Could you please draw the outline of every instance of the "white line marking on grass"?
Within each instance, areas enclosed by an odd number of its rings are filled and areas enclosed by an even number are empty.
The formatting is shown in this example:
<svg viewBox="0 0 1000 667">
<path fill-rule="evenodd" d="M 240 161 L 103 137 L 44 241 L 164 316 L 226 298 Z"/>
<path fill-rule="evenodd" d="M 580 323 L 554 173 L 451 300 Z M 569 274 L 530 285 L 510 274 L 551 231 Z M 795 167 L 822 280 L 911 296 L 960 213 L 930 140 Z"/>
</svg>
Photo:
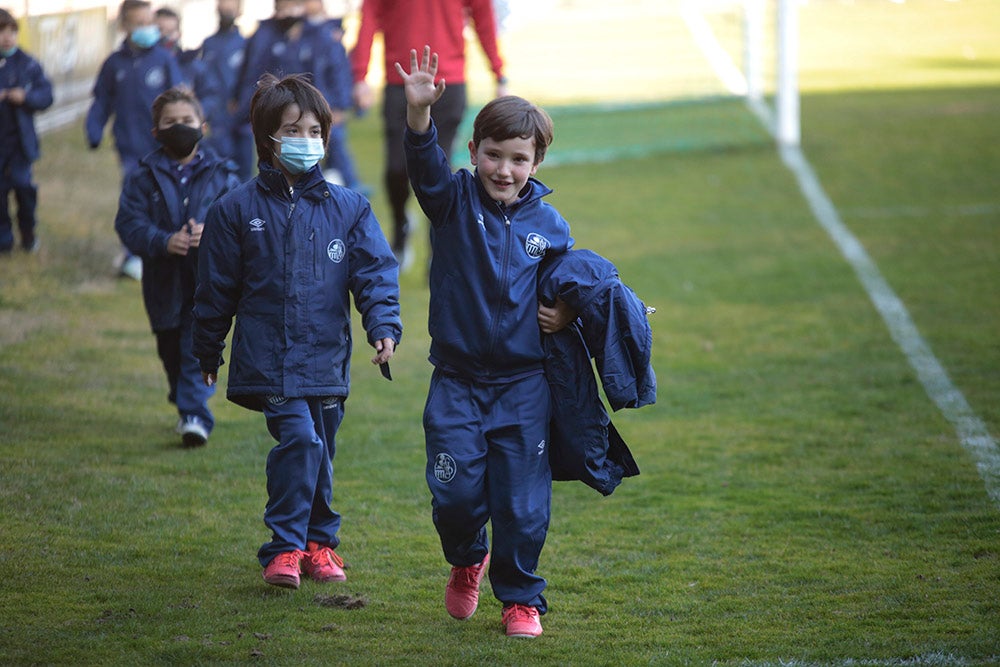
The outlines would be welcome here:
<svg viewBox="0 0 1000 667">
<path fill-rule="evenodd" d="M 827 232 L 856 273 L 876 308 L 886 323 L 892 337 L 903 351 L 929 396 L 939 408 L 945 418 L 953 424 L 964 448 L 972 455 L 990 498 L 1000 507 L 1000 450 L 981 419 L 975 414 L 963 395 L 951 381 L 946 372 L 918 331 L 905 306 L 882 276 L 860 242 L 843 223 L 801 150 L 796 147 L 782 147 L 780 151 L 782 159 L 795 176 L 804 195 L 817 220 Z"/>
<path fill-rule="evenodd" d="M 681 9 L 681 15 L 697 45 L 708 59 L 717 76 L 728 90 L 738 96 L 746 96 L 748 92 L 748 86 L 743 74 L 733 61 L 726 49 L 721 46 L 703 15 L 694 2 L 685 2 Z"/>
</svg>

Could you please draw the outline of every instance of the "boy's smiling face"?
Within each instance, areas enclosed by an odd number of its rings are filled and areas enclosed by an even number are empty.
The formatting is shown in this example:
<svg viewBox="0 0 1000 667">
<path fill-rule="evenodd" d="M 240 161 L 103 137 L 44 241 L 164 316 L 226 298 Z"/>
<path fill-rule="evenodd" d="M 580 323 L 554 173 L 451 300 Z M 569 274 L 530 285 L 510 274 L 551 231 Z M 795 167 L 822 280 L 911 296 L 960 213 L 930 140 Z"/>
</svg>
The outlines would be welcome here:
<svg viewBox="0 0 1000 667">
<path fill-rule="evenodd" d="M 514 203 L 530 177 L 536 173 L 538 165 L 535 161 L 535 138 L 516 137 L 500 141 L 486 137 L 481 140 L 477 148 L 471 140 L 469 144 L 471 164 L 477 167 L 479 177 L 490 197 L 507 205 Z"/>
</svg>

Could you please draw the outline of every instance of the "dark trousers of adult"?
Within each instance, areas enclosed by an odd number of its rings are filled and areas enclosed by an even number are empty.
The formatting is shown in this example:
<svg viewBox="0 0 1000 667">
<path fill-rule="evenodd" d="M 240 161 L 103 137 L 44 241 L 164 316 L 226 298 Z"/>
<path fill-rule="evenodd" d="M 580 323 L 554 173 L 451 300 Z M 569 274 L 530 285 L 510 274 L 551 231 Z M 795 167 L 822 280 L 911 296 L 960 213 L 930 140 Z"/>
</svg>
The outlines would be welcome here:
<svg viewBox="0 0 1000 667">
<path fill-rule="evenodd" d="M 272 533 L 272 539 L 260 547 L 257 557 L 264 567 L 279 553 L 306 549 L 308 541 L 335 548 L 339 545 L 338 531 L 342 517 L 331 508 L 333 489 L 333 461 L 336 449 L 335 437 L 344 415 L 344 401 L 338 397 L 286 398 L 271 395 L 264 403 L 264 413 L 269 431 L 278 444 L 268 454 L 266 468 L 268 498 L 263 520 Z"/>
<path fill-rule="evenodd" d="M 215 392 L 215 386 L 209 387 L 204 384 L 199 362 L 194 356 L 192 339 L 193 319 L 191 308 L 187 308 L 182 311 L 180 328 L 156 331 L 157 351 L 167 376 L 169 387 L 168 400 L 176 405 L 180 418 L 195 416 L 199 418 L 210 434 L 214 426 L 214 417 L 208 406 L 208 400 Z"/>
<path fill-rule="evenodd" d="M 406 102 L 404 86 L 390 84 L 385 87 L 383 109 L 386 161 L 384 179 L 394 224 L 392 247 L 397 256 L 405 249 L 409 231 L 409 220 L 406 213 L 406 206 L 410 193 L 404 153 L 404 136 L 406 125 Z M 453 84 L 449 82 L 443 95 L 431 108 L 431 116 L 438 133 L 438 143 L 450 158 L 455 138 L 463 119 L 467 103 L 465 83 Z"/>
<path fill-rule="evenodd" d="M 14 247 L 13 222 L 9 207 L 11 190 L 17 205 L 17 219 L 22 249 L 33 249 L 35 238 L 37 195 L 37 188 L 33 182 L 31 164 L 21 149 L 16 147 L 8 151 L 0 151 L 0 251 L 9 251 Z"/>
<path fill-rule="evenodd" d="M 545 579 L 535 574 L 549 525 L 552 486 L 547 447 L 550 407 L 548 383 L 542 373 L 502 384 L 477 383 L 434 371 L 424 413 L 427 460 L 426 479 L 432 494 L 433 520 L 440 538 L 445 558 L 452 566 L 468 566 L 482 562 L 490 548 L 485 523 L 492 521 L 492 547 L 489 575 L 494 596 L 505 605 L 517 603 L 536 607 L 544 614 L 548 605 L 542 593 L 546 585 Z"/>
</svg>

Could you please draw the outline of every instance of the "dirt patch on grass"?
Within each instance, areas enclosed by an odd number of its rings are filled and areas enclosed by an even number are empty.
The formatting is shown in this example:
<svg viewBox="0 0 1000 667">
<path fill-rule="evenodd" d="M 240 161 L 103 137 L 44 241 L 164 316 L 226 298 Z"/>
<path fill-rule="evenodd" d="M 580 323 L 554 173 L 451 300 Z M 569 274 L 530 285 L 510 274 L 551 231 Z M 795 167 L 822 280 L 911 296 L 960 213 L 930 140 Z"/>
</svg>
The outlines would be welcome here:
<svg viewBox="0 0 1000 667">
<path fill-rule="evenodd" d="M 353 610 L 364 608 L 368 605 L 368 598 L 352 594 L 317 594 L 312 601 L 316 604 L 325 607 L 332 607 Z"/>
</svg>

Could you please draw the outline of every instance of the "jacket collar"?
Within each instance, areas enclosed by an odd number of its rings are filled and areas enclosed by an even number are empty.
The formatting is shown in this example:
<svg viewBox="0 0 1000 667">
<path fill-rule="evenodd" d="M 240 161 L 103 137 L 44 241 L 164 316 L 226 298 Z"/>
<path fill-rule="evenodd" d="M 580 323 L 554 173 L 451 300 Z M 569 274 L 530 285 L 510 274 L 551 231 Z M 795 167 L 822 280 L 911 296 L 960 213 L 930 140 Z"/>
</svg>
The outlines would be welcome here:
<svg viewBox="0 0 1000 667">
<path fill-rule="evenodd" d="M 292 193 L 289 192 L 288 184 L 282 172 L 268 163 L 261 161 L 258 165 L 259 174 L 257 178 L 259 186 L 268 191 L 287 199 L 309 191 L 318 185 L 325 183 L 321 170 L 318 164 L 302 174 L 294 184 Z"/>
<path fill-rule="evenodd" d="M 156 149 L 156 150 L 142 158 L 141 163 L 145 164 L 155 171 L 170 173 L 175 173 L 177 162 L 166 154 L 162 146 Z M 194 161 L 191 165 L 192 173 L 198 173 L 207 167 L 210 161 L 206 159 L 206 152 L 204 148 L 199 147 L 197 155 Z"/>
</svg>

